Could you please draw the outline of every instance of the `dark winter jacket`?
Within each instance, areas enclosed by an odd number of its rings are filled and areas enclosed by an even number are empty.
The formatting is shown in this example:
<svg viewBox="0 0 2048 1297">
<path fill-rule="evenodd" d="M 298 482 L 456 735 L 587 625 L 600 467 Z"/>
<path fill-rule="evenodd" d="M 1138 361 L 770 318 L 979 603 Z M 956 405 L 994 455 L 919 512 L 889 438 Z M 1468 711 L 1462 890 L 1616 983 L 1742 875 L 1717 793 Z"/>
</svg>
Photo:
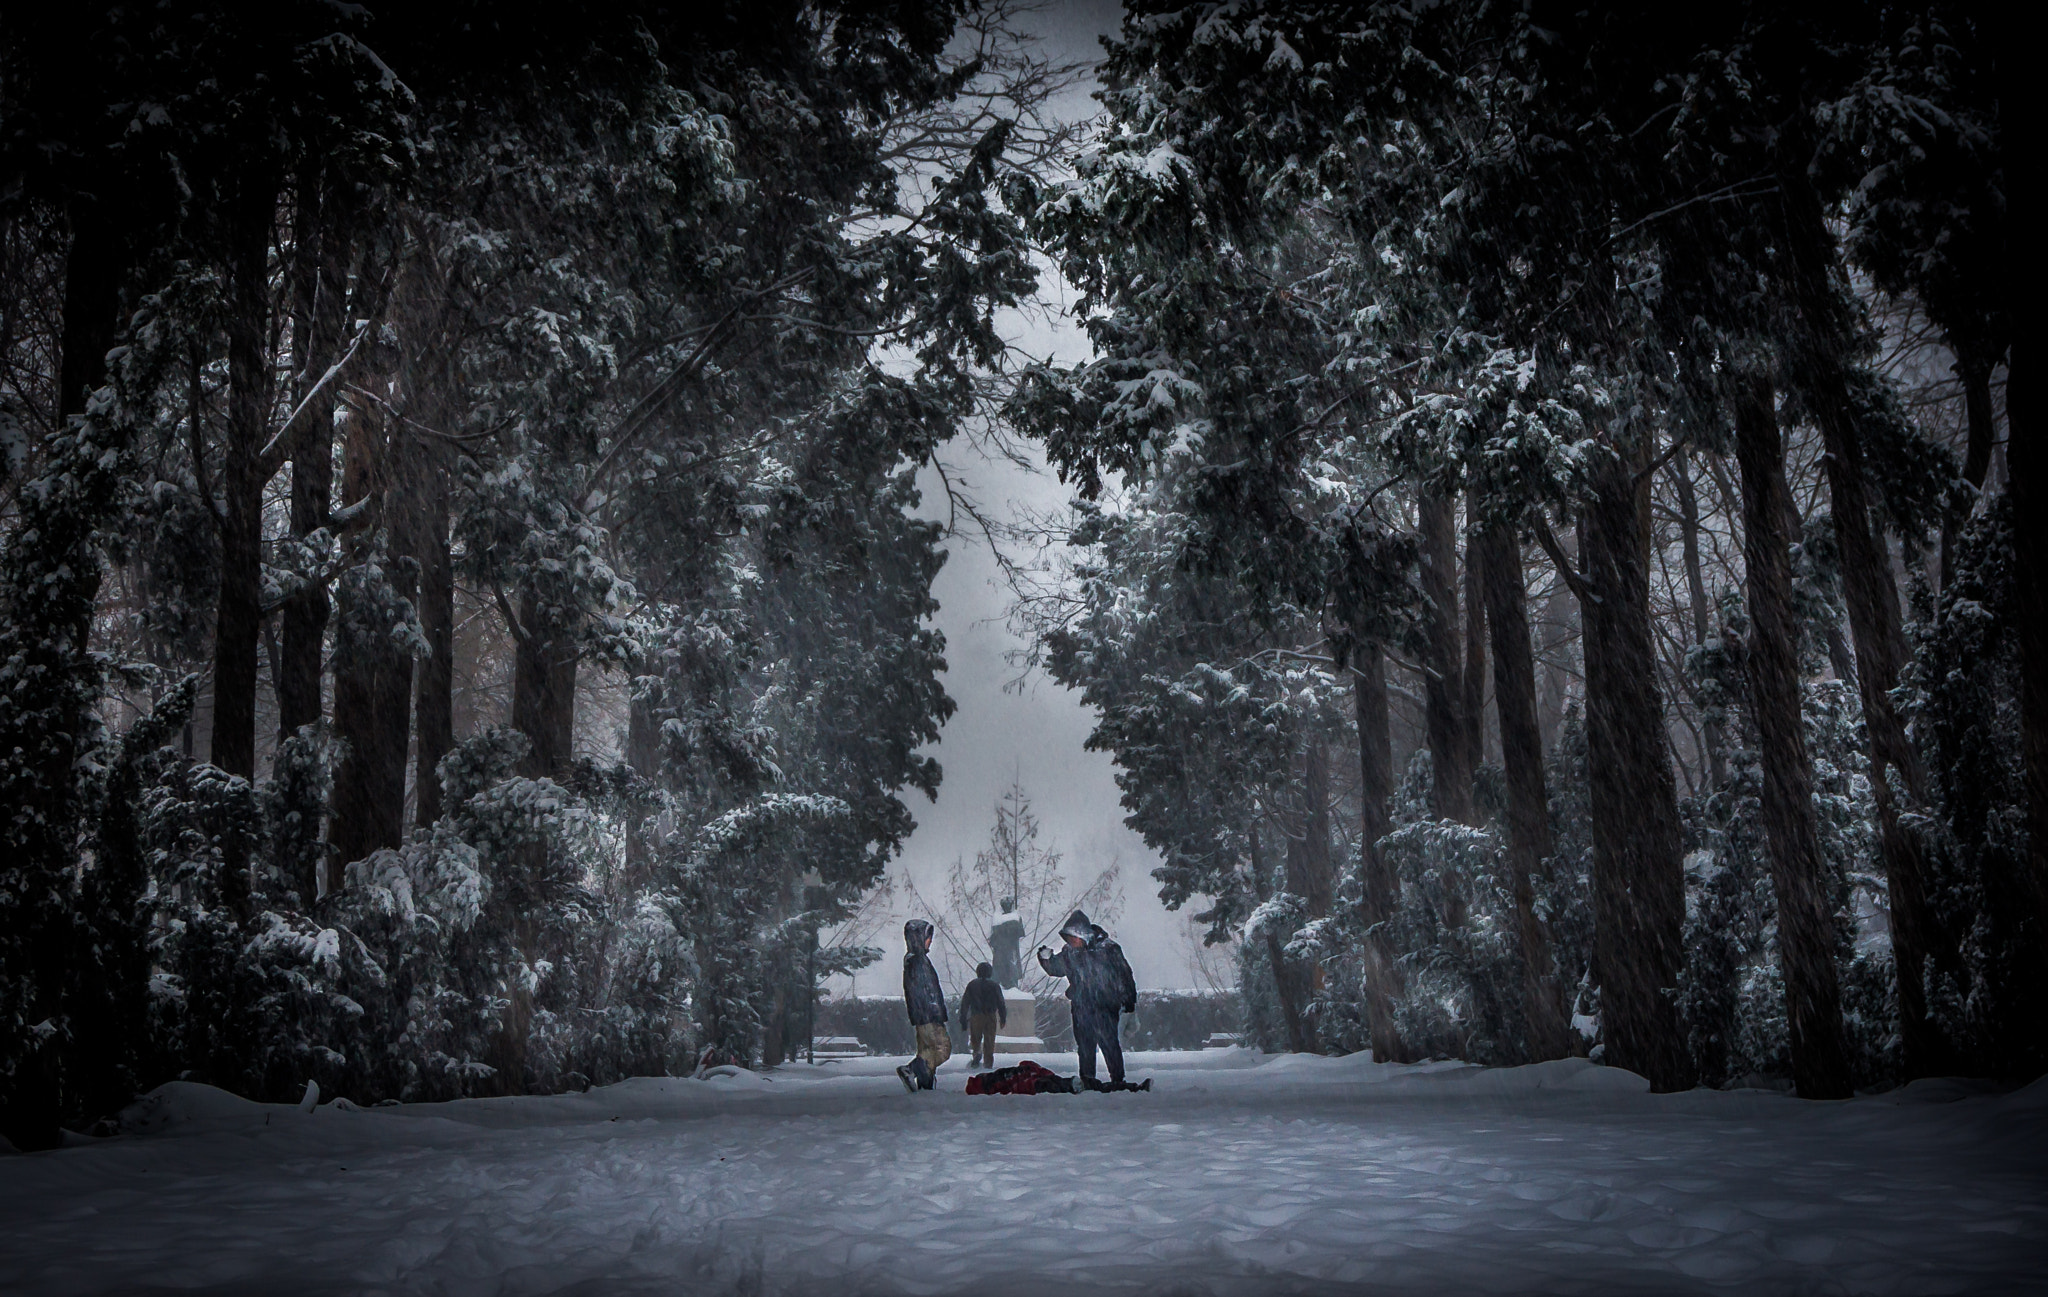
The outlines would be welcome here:
<svg viewBox="0 0 2048 1297">
<path fill-rule="evenodd" d="M 1040 952 L 1039 961 L 1046 974 L 1067 979 L 1066 996 L 1078 1006 L 1109 1012 L 1132 1012 L 1136 1009 L 1137 996 L 1134 975 L 1119 946 L 1100 927 L 1090 922 L 1083 911 L 1076 909 L 1061 930 L 1062 939 L 1071 934 L 1085 942 L 1079 949 L 1064 945 L 1050 956 Z"/>
<path fill-rule="evenodd" d="M 969 982 L 961 998 L 960 1009 L 963 1020 L 976 1013 L 992 1013 L 997 1015 L 1000 1024 L 1006 1025 L 1007 1013 L 1001 986 L 991 978 L 977 977 Z"/>
<path fill-rule="evenodd" d="M 906 954 L 904 958 L 903 989 L 909 1020 L 913 1026 L 948 1022 L 948 1016 L 938 976 L 928 954 L 929 945 L 934 931 L 931 924 L 923 920 L 910 920 L 905 926 Z"/>
</svg>

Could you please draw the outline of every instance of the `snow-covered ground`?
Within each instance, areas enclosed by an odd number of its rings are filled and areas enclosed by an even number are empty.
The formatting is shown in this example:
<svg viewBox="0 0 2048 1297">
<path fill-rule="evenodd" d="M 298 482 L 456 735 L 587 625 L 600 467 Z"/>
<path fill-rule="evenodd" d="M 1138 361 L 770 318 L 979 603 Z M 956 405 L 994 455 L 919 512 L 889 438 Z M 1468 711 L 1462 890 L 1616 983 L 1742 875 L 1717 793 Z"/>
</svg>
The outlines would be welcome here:
<svg viewBox="0 0 2048 1297">
<path fill-rule="evenodd" d="M 881 1059 L 701 1080 L 643 1079 L 580 1095 L 357 1110 L 254 1105 L 196 1086 L 171 1086 L 147 1103 L 133 1134 L 45 1154 L 0 1159 L 0 1292 L 14 1294 L 197 1291 L 257 1294 L 1052 1294 L 1589 1293 L 2019 1293 L 2048 1289 L 2048 1081 L 2002 1097 L 1939 1081 L 1880 1098 L 1819 1106 L 1763 1092 L 1649 1096 L 1634 1076 L 1573 1061 L 1503 1071 L 1221 1051 L 1133 1056 L 1132 1074 L 1156 1077 L 1153 1094 L 968 1098 L 958 1059 L 941 1071 L 942 1092 L 907 1096 Z"/>
</svg>

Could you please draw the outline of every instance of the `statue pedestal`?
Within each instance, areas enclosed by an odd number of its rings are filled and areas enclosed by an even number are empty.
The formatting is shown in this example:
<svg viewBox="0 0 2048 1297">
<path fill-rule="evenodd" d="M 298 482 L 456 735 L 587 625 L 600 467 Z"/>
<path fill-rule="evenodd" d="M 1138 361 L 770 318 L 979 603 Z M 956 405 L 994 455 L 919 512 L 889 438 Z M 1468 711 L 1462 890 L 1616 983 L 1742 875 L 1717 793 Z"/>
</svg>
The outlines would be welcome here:
<svg viewBox="0 0 2048 1297">
<path fill-rule="evenodd" d="M 1030 994 L 1020 989 L 1010 988 L 1003 990 L 1006 1020 L 994 1044 L 994 1052 L 999 1055 L 1012 1054 L 1017 1055 L 1045 1053 L 1046 1047 L 1036 1034 L 1036 1002 Z"/>
</svg>

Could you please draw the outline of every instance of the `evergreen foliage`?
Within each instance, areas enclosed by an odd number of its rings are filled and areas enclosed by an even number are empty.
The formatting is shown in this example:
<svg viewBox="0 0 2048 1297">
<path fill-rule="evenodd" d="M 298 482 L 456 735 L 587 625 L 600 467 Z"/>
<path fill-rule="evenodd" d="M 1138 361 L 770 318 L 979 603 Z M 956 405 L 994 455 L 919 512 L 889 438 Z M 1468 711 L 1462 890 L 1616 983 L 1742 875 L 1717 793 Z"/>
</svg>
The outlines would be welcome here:
<svg viewBox="0 0 2048 1297">
<path fill-rule="evenodd" d="M 1512 1061 L 1588 1047 L 1668 1088 L 1791 1075 L 1815 1097 L 1963 1067 L 2021 1078 L 2039 1072 L 2025 940 L 2044 915 L 2037 850 L 2021 840 L 2030 805 L 2017 648 L 2030 613 L 2002 591 L 2021 555 L 1983 499 L 2007 335 L 2003 174 L 1989 29 L 1955 5 L 1812 12 L 1749 6 L 1648 17 L 1622 6 L 1134 5 L 1104 64 L 1106 118 L 1068 184 L 1018 195 L 1080 299 L 1093 357 L 1031 370 L 1010 409 L 1076 490 L 1069 589 L 1025 605 L 1047 668 L 1100 714 L 1091 744 L 1115 755 L 1130 821 L 1160 851 L 1166 904 L 1206 899 L 1211 941 L 1238 940 L 1249 1036 L 1263 1043 Z M 1487 553 L 1505 553 L 1507 609 L 1539 603 L 1531 676 L 1549 760 L 1537 771 L 1485 690 Z M 1300 886 L 1331 821 L 1359 826 L 1332 902 L 1316 909 Z M 1907 645 L 1893 552 L 1929 592 Z M 1534 867 L 1512 863 L 1544 818 L 1513 811 L 1546 789 L 1549 836 Z M 1318 783 L 1316 753 L 1356 753 L 1364 782 Z M 1968 449 L 1957 456 L 1932 411 L 1966 406 Z M 1538 1023 L 1561 992 L 1575 1033 L 1563 1046 Z M 1410 783 L 1397 793 L 1383 773 L 1412 754 Z M 1958 388 L 1927 377 L 1953 360 Z"/>
<path fill-rule="evenodd" d="M 1970 6 L 1720 7 L 1134 3 L 1101 68 L 1103 113 L 1080 144 L 1045 109 L 1070 72 L 1030 56 L 1006 3 L 354 7 L 288 0 L 274 5 L 60 6 L 10 15 L 0 46 L 0 1134 L 43 1148 L 173 1076 L 286 1099 L 310 1080 L 359 1101 L 561 1089 L 723 1060 L 774 1065 L 801 1047 L 819 980 L 880 953 L 819 940 L 877 888 L 943 773 L 926 751 L 951 713 L 932 592 L 947 531 L 918 517 L 917 477 L 956 436 L 1026 435 L 1075 491 L 1059 582 L 1018 605 L 1037 663 L 1094 711 L 1132 826 L 1159 855 L 1159 895 L 1237 955 L 1246 1038 L 1265 1047 L 1513 1063 L 1587 1051 L 1669 1088 L 1790 1080 L 1813 1098 L 1959 1071 L 2028 1080 L 2048 1065 L 2048 725 L 2036 445 L 2002 154 L 2011 55 Z M 1043 257 L 1075 288 L 1088 359 L 1015 365 L 997 321 L 1034 294 Z M 1058 880 L 1020 794 L 954 905 L 991 918 L 995 875 L 1051 896 Z"/>
<path fill-rule="evenodd" d="M 976 412 L 1007 358 L 994 319 L 1036 285 L 1021 230 L 998 191 L 1058 155 L 1041 107 L 1066 74 L 1029 55 L 1001 5 L 963 25 L 964 6 L 431 6 L 396 12 L 291 4 L 42 13 L 0 36 L 7 274 L 0 617 L 9 856 L 0 890 L 0 1105 L 16 1144 L 45 1147 L 163 1079 L 190 1076 L 263 1098 L 296 1097 L 308 1079 L 360 1102 L 548 1090 L 694 1066 L 706 1049 L 747 1064 L 786 1057 L 815 980 L 876 958 L 869 948 L 817 948 L 915 827 L 904 793 L 936 794 L 944 641 L 929 625 L 944 529 L 916 519 L 915 471 Z"/>
</svg>

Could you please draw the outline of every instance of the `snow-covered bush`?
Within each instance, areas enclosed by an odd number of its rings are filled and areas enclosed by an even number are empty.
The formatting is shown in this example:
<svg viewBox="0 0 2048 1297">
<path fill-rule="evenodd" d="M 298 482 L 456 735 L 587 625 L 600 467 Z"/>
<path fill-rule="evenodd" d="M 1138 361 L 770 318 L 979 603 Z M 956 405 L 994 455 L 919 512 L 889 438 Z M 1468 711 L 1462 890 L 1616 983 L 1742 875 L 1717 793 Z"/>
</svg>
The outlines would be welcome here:
<svg viewBox="0 0 2048 1297">
<path fill-rule="evenodd" d="M 1749 710 L 1733 701 L 1745 695 L 1743 640 L 1749 628 L 1740 597 L 1730 592 L 1721 599 L 1719 635 L 1687 658 L 1698 696 L 1719 700 L 1716 715 L 1732 739 L 1723 785 L 1704 788 L 1684 806 L 1690 848 L 1686 860 L 1686 962 L 1677 996 L 1701 1082 L 1726 1086 L 1752 1077 L 1783 1078 L 1791 1073 L 1790 1031 L 1777 946 L 1776 896 L 1760 819 L 1762 771 Z M 1821 676 L 1826 663 L 1822 634 L 1808 633 L 1804 651 L 1810 674 L 1802 686 L 1805 744 L 1813 778 L 1813 811 L 1828 902 L 1834 919 L 1834 952 L 1842 996 L 1852 1078 L 1862 1088 L 1893 1085 L 1899 1063 L 1895 995 L 1886 989 L 1892 966 L 1882 932 L 1859 934 L 1858 914 L 1876 909 L 1885 887 L 1876 863 L 1875 811 L 1867 781 L 1866 743 L 1854 686 Z M 1809 566 L 1801 568 L 1809 625 L 1827 625 L 1826 575 L 1814 575 Z"/>
<path fill-rule="evenodd" d="M 281 832 L 287 850 L 297 847 L 300 830 L 292 814 L 283 810 L 306 772 L 301 765 L 287 765 L 284 778 L 258 788 L 209 764 L 170 759 L 141 797 L 140 840 L 150 871 L 153 1035 L 157 1049 L 182 1075 L 255 1096 L 282 1099 L 296 1094 L 308 1078 L 337 1086 L 352 1078 L 348 1044 L 360 1034 L 361 998 L 382 988 L 383 971 L 371 953 L 349 931 L 325 925 L 295 910 L 265 864 Z"/>
<path fill-rule="evenodd" d="M 1529 1052 L 1520 1025 L 1522 970 L 1516 939 L 1513 900 L 1505 885 L 1501 842 L 1492 831 L 1426 817 L 1406 818 L 1426 803 L 1427 757 L 1421 757 L 1411 769 L 1394 830 L 1379 845 L 1401 880 L 1400 903 L 1391 927 L 1406 985 L 1395 1007 L 1404 1043 L 1423 1057 L 1461 1057 L 1477 1063 L 1525 1062 Z"/>
<path fill-rule="evenodd" d="M 1923 843 L 1927 893 L 1941 931 L 1925 975 L 1928 1006 L 1966 1070 L 2020 1075 L 2032 1043 L 1999 1038 L 1996 1024 L 2039 1010 L 2048 993 L 2027 970 L 2030 953 L 2048 949 L 2048 935 L 2029 927 L 2026 770 L 2021 724 L 2022 668 L 2017 621 L 2023 614 L 2013 549 L 2015 528 L 2039 524 L 2014 517 L 2010 496 L 2001 496 L 1959 530 L 1951 574 L 1936 603 L 1922 590 L 1914 626 L 1915 654 L 1902 690 L 1928 770 L 1932 805 L 1913 821 Z"/>
</svg>

